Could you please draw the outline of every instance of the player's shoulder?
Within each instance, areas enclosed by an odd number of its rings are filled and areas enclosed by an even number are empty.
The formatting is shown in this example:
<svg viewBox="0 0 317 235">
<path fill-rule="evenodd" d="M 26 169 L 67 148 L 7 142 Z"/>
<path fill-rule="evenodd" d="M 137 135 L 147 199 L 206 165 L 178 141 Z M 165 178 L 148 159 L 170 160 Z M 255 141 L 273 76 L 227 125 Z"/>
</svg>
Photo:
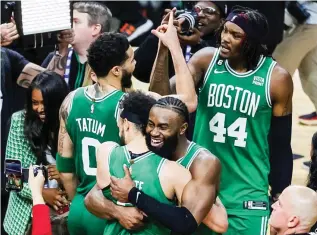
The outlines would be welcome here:
<svg viewBox="0 0 317 235">
<path fill-rule="evenodd" d="M 217 48 L 211 47 L 205 47 L 196 52 L 191 58 L 189 62 L 189 65 L 193 66 L 194 68 L 199 70 L 206 71 L 209 66 L 210 63 L 213 59 L 215 55 L 216 57 Z"/>
<path fill-rule="evenodd" d="M 219 169 L 221 169 L 221 165 L 220 161 L 217 156 L 216 156 L 213 154 L 207 149 L 200 146 L 197 154 L 191 165 L 191 170 L 193 170 L 197 169 L 200 171 L 204 169 L 208 172 L 212 170 L 213 171 Z"/>
<path fill-rule="evenodd" d="M 282 83 L 292 82 L 292 76 L 288 73 L 286 69 L 285 69 L 280 65 L 277 62 L 273 69 L 271 78 L 271 82 L 275 82 Z"/>
<path fill-rule="evenodd" d="M 272 72 L 270 86 L 271 94 L 274 96 L 279 96 L 283 94 L 284 93 L 288 93 L 293 90 L 293 83 L 292 76 L 287 72 L 288 71 L 278 64 L 276 64 Z"/>
<path fill-rule="evenodd" d="M 98 152 L 109 153 L 115 148 L 119 147 L 119 144 L 115 142 L 111 141 L 106 141 L 108 142 L 105 142 L 99 145 L 97 152 L 98 150 Z"/>
</svg>

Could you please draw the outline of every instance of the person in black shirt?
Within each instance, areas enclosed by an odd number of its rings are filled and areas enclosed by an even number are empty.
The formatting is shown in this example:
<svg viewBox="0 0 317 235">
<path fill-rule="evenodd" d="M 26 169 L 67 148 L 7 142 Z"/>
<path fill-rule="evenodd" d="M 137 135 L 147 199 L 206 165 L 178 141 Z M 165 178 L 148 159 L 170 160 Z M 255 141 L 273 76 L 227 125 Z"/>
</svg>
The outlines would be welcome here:
<svg viewBox="0 0 317 235">
<path fill-rule="evenodd" d="M 31 63 L 18 53 L 5 47 L 1 47 L 1 101 L 0 105 L 1 115 L 1 173 L 2 175 L 4 171 L 4 160 L 9 127 L 9 120 L 12 114 L 17 111 L 23 108 L 25 93 L 25 88 L 29 86 L 34 77 L 44 69 L 37 65 Z M 8 195 L 5 191 L 3 187 L 1 189 L 1 212 L 4 216 L 8 202 Z M 2 181 L 2 186 L 4 186 L 4 181 Z M 1 179 L 4 180 L 3 174 Z M 2 232 L 4 232 L 2 227 Z"/>
</svg>

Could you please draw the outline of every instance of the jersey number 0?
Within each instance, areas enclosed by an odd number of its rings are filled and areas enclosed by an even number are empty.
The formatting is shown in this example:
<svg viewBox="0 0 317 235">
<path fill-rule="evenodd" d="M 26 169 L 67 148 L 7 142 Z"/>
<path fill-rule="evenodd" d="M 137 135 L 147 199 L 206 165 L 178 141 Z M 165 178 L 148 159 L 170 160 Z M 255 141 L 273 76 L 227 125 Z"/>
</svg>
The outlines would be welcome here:
<svg viewBox="0 0 317 235">
<path fill-rule="evenodd" d="M 101 143 L 97 140 L 89 137 L 86 137 L 82 139 L 82 159 L 83 161 L 84 171 L 86 175 L 96 176 L 97 170 L 97 168 L 90 167 L 90 161 L 89 150 L 89 146 L 94 147 L 95 151 L 94 153 L 94 157 L 96 158 L 96 154 L 97 148 L 100 144 Z"/>
</svg>

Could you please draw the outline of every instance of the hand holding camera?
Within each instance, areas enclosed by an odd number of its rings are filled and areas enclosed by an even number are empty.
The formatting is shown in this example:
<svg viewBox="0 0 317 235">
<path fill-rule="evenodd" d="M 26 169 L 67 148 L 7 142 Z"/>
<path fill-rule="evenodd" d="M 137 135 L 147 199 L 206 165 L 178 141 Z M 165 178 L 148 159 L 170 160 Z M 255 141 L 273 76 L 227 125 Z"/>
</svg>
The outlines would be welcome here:
<svg viewBox="0 0 317 235">
<path fill-rule="evenodd" d="M 165 9 L 165 15 L 163 16 L 162 25 L 167 24 L 168 24 L 169 16 L 172 10 L 173 14 L 176 19 L 173 20 L 173 25 L 176 27 L 180 43 L 184 45 L 197 45 L 200 41 L 201 32 L 196 28 L 198 20 L 197 19 L 198 15 L 193 11 L 176 10 L 176 8 L 175 8 L 171 10 L 169 9 Z"/>
<path fill-rule="evenodd" d="M 39 171 L 35 177 L 34 173 L 34 169 L 32 165 L 31 165 L 29 169 L 29 182 L 28 180 L 29 187 L 31 191 L 33 200 L 33 205 L 40 204 L 44 204 L 44 200 L 42 194 L 42 192 L 44 184 L 45 179 L 43 174 L 42 171 Z"/>
</svg>

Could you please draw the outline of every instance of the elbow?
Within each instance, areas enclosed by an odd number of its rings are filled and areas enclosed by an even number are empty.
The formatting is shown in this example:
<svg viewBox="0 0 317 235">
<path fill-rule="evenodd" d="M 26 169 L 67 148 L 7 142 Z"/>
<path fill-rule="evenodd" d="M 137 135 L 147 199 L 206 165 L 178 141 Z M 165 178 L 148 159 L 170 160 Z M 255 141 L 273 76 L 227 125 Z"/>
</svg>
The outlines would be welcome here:
<svg viewBox="0 0 317 235">
<path fill-rule="evenodd" d="M 188 109 L 189 113 L 192 113 L 196 111 L 198 103 L 198 99 L 196 93 L 195 96 L 186 104 Z"/>
</svg>

